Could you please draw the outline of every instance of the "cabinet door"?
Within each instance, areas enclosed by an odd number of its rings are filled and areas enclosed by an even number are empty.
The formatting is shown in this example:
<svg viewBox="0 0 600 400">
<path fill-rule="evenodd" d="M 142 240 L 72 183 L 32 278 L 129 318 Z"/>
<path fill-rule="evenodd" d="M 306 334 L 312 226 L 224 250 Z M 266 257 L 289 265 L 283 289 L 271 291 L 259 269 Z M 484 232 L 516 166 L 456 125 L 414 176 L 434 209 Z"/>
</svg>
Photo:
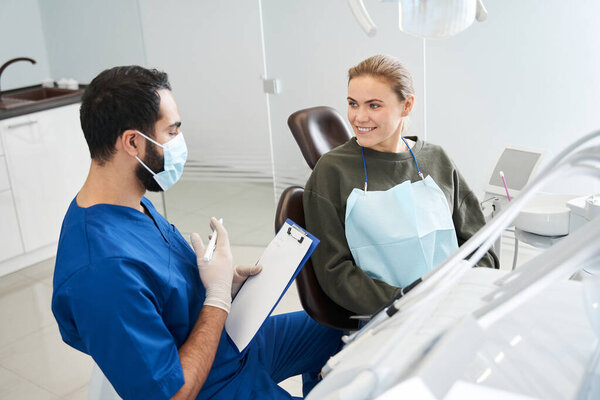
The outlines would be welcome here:
<svg viewBox="0 0 600 400">
<path fill-rule="evenodd" d="M 4 121 L 1 128 L 12 189 L 14 195 L 19 223 L 23 237 L 25 251 L 30 251 L 53 243 L 58 240 L 62 220 L 69 204 L 83 183 L 89 168 L 89 154 L 79 124 L 78 111 L 79 105 L 71 105 Z"/>
<path fill-rule="evenodd" d="M 2 221 L 0 224 L 0 262 L 23 253 L 23 249 L 19 227 L 13 201 L 11 190 L 6 190 L 1 192 L 0 193 L 0 221 Z"/>
<path fill-rule="evenodd" d="M 0 155 L 0 192 L 10 189 L 10 185 L 6 163 L 5 157 L 2 155 Z M 0 142 L 1 144 L 1 139 Z"/>
</svg>

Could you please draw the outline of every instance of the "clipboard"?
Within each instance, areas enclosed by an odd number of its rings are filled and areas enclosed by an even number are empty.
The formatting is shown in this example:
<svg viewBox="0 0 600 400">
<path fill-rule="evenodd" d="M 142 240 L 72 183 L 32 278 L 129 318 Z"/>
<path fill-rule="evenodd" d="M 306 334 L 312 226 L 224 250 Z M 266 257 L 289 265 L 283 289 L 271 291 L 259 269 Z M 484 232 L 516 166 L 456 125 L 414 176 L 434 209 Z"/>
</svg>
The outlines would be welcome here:
<svg viewBox="0 0 600 400">
<path fill-rule="evenodd" d="M 225 328 L 229 337 L 240 352 L 244 350 L 254 337 L 264 322 L 271 314 L 318 244 L 319 240 L 288 218 L 274 238 L 269 244 L 258 261 L 264 267 L 258 275 L 249 277 L 241 288 L 232 302 L 231 309 L 226 321 Z"/>
</svg>

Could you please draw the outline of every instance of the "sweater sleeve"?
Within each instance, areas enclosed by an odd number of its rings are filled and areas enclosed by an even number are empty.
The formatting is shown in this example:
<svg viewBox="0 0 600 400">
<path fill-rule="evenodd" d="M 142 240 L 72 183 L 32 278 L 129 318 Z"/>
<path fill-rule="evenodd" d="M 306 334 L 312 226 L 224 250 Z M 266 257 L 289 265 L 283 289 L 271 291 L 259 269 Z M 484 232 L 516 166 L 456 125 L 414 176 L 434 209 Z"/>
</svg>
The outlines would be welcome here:
<svg viewBox="0 0 600 400">
<path fill-rule="evenodd" d="M 479 229 L 485 225 L 485 220 L 478 199 L 468 186 L 466 182 L 457 169 L 454 169 L 455 191 L 455 197 L 454 208 L 452 217 L 456 232 L 459 246 L 460 246 L 474 235 Z M 492 248 L 477 262 L 476 266 L 481 267 L 500 268 L 499 260 Z"/>
<path fill-rule="evenodd" d="M 321 240 L 319 245 L 311 257 L 316 277 L 323 290 L 334 302 L 347 309 L 358 314 L 372 314 L 392 298 L 400 289 L 370 277 L 359 267 L 355 264 L 345 236 L 344 223 L 340 220 L 338 211 L 331 201 L 314 192 L 308 186 L 303 198 L 306 226 L 308 230 Z"/>
</svg>

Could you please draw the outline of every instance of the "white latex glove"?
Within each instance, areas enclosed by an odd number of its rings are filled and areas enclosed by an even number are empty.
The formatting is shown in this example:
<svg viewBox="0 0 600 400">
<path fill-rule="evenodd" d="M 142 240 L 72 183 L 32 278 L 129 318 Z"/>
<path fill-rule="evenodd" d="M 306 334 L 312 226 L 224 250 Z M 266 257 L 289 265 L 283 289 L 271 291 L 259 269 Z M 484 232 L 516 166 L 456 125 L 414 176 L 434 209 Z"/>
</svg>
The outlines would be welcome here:
<svg viewBox="0 0 600 400">
<path fill-rule="evenodd" d="M 233 277 L 233 268 L 231 251 L 227 232 L 223 226 L 215 218 L 211 218 L 211 229 L 216 229 L 218 235 L 215 249 L 211 261 L 205 262 L 203 259 L 205 248 L 203 241 L 197 233 L 192 233 L 190 237 L 193 248 L 196 254 L 200 277 L 203 284 L 206 290 L 206 298 L 204 304 L 219 308 L 229 312 L 231 305 L 231 289 Z"/>
<path fill-rule="evenodd" d="M 247 266 L 236 266 L 234 269 L 234 273 L 231 291 L 232 298 L 234 298 L 237 293 L 246 279 L 250 276 L 256 275 L 262 271 L 262 265 L 258 264 L 259 265 Z"/>
</svg>

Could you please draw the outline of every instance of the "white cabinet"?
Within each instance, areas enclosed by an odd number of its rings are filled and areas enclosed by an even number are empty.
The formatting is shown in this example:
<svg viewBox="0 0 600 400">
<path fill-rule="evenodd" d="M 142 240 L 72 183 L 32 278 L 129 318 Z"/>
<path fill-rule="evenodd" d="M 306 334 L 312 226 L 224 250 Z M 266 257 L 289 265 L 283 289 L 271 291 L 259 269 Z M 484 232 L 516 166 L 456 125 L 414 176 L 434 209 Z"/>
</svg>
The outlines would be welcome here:
<svg viewBox="0 0 600 400">
<path fill-rule="evenodd" d="M 0 154 L 0 192 L 2 192 L 10 189 L 10 184 L 8 175 L 8 171 L 6 165 L 5 157 L 4 156 Z"/>
<path fill-rule="evenodd" d="M 0 261 L 6 260 L 23 253 L 23 249 L 21 237 L 11 191 L 7 190 L 0 192 L 0 247 Z"/>
<path fill-rule="evenodd" d="M 6 164 L 1 141 L 0 142 L 0 262 L 15 256 L 23 252 L 22 242 L 12 195 Z"/>
<path fill-rule="evenodd" d="M 71 105 L 0 121 L 0 131 L 6 164 L 24 252 L 28 253 L 55 244 L 58 240 L 62 220 L 70 203 L 82 185 L 89 169 L 90 161 L 89 154 L 79 122 L 79 104 Z M 3 231 L 1 240 L 5 240 L 6 235 Z"/>
</svg>

